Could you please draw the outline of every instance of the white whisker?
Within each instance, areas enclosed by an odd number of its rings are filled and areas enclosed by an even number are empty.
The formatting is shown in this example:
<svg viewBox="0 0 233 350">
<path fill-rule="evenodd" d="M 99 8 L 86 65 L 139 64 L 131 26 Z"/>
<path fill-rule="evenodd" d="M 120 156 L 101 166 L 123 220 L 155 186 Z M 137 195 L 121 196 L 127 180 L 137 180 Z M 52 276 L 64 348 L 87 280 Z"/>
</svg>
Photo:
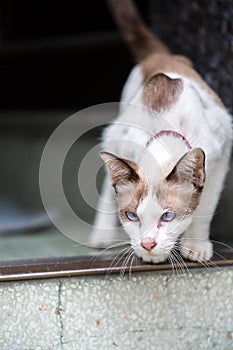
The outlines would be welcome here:
<svg viewBox="0 0 233 350">
<path fill-rule="evenodd" d="M 196 261 L 199 263 L 205 268 L 209 271 L 210 271 L 211 267 L 215 267 L 219 269 L 220 270 L 222 270 L 215 262 L 210 260 L 211 261 L 198 261 L 200 260 Z M 190 250 L 190 248 L 185 248 L 187 247 L 182 246 L 182 250 L 185 252 L 190 253 L 190 251 L 193 252 L 194 257 L 196 254 L 197 253 L 193 250 Z M 180 246 L 179 247 L 180 249 Z"/>
<path fill-rule="evenodd" d="M 89 261 L 91 262 L 92 261 L 96 261 L 100 256 L 105 254 L 108 250 L 111 250 L 115 248 L 119 248 L 123 246 L 123 247 L 127 245 L 127 247 L 130 243 L 130 241 L 125 241 L 121 242 L 117 241 L 119 242 L 115 244 L 108 247 L 104 249 L 103 249 L 92 257 L 91 257 Z M 110 256 L 115 255 L 115 252 L 113 252 Z"/>
<path fill-rule="evenodd" d="M 119 252 L 118 253 L 112 261 L 109 267 L 111 269 L 106 273 L 106 277 L 110 275 L 115 267 L 116 267 L 118 263 L 119 265 L 119 263 L 124 257 L 124 256 L 128 254 L 132 248 L 131 247 L 127 247 L 125 248 Z"/>
<path fill-rule="evenodd" d="M 134 254 L 134 253 L 132 250 L 128 256 L 126 256 L 125 261 L 124 259 L 122 266 L 123 264 L 120 275 L 123 279 L 125 271 L 128 266 L 127 266 L 129 261 L 130 261 L 132 254 Z"/>
</svg>

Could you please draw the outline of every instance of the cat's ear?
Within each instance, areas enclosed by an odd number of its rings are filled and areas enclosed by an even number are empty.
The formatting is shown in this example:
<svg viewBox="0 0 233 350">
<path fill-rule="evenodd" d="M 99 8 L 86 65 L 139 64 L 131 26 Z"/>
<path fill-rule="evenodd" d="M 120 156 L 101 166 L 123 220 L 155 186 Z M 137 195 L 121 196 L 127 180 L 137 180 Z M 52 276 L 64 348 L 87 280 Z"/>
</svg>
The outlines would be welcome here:
<svg viewBox="0 0 233 350">
<path fill-rule="evenodd" d="M 189 183 L 193 185 L 195 189 L 201 191 L 203 188 L 205 180 L 205 156 L 204 151 L 200 148 L 194 148 L 185 154 L 178 162 L 171 172 L 167 177 L 167 181 L 176 182 L 180 184 L 185 183 Z"/>
<path fill-rule="evenodd" d="M 137 173 L 138 168 L 137 164 L 132 161 L 126 159 L 120 158 L 110 153 L 106 152 L 101 152 L 100 155 L 101 157 L 104 161 L 109 171 L 111 180 L 113 186 L 117 184 L 119 182 L 123 180 L 130 181 L 137 181 L 139 180 L 139 176 Z"/>
</svg>

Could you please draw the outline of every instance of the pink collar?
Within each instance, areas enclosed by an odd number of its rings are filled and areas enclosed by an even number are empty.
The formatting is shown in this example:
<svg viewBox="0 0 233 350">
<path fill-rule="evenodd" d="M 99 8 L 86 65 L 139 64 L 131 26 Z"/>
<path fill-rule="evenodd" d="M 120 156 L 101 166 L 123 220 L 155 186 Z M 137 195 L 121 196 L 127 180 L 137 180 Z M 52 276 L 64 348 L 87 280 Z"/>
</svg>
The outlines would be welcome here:
<svg viewBox="0 0 233 350">
<path fill-rule="evenodd" d="M 162 136 L 165 135 L 170 135 L 175 137 L 182 138 L 182 139 L 189 150 L 190 149 L 192 148 L 190 144 L 186 138 L 181 134 L 175 131 L 169 130 L 162 130 L 154 135 L 147 141 L 146 146 L 147 148 L 150 145 L 153 140 L 157 139 Z"/>
</svg>

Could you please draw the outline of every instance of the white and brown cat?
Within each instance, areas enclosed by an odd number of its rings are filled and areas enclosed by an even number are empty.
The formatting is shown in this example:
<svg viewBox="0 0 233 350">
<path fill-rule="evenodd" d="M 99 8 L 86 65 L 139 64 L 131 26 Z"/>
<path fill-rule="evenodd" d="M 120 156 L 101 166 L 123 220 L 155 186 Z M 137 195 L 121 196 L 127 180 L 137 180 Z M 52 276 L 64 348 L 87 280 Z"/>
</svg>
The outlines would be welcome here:
<svg viewBox="0 0 233 350">
<path fill-rule="evenodd" d="M 185 258 L 198 261 L 206 261 L 212 257 L 213 248 L 209 238 L 210 224 L 218 202 L 228 168 L 232 145 L 232 128 L 231 117 L 218 96 L 211 89 L 194 69 L 191 61 L 186 57 L 172 54 L 167 47 L 152 34 L 143 21 L 131 0 L 109 0 L 109 4 L 120 29 L 138 63 L 130 74 L 123 90 L 119 115 L 105 130 L 103 136 L 103 151 L 101 155 L 106 164 L 108 171 L 103 186 L 103 191 L 98 206 L 91 240 L 93 245 L 98 246 L 104 245 L 114 239 L 113 235 L 117 224 L 117 210 L 121 222 L 130 239 L 134 252 L 145 261 L 156 263 L 166 260 L 173 249 L 179 246 L 180 254 Z M 112 185 L 115 190 L 118 211 L 114 199 L 115 194 Z"/>
</svg>

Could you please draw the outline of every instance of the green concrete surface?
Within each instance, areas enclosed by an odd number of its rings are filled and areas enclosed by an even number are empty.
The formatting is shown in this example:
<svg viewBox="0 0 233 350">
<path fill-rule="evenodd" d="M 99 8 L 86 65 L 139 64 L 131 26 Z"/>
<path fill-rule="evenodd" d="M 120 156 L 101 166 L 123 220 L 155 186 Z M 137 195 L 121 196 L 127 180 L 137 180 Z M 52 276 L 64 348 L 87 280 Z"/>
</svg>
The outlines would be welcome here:
<svg viewBox="0 0 233 350">
<path fill-rule="evenodd" d="M 0 287 L 0 350 L 96 350 L 120 349 L 175 350 L 184 349 L 201 350 L 205 349 L 228 350 L 233 350 L 233 269 L 228 267 L 223 269 L 208 269 L 192 270 L 191 274 L 180 275 L 170 272 L 164 272 L 136 273 L 122 278 L 118 275 L 81 277 L 66 279 L 3 283 Z"/>
<path fill-rule="evenodd" d="M 38 215 L 44 212 L 39 189 L 39 168 L 41 156 L 45 145 L 53 129 L 46 124 L 58 113 L 49 111 L 40 113 L 35 111 L 28 112 L 24 111 L 20 116 L 20 120 L 31 121 L 35 119 L 40 121 L 38 126 L 21 128 L 20 133 L 17 127 L 2 129 L 0 139 L 0 260 L 11 260 L 46 257 L 73 256 L 92 254 L 88 248 L 79 246 L 76 242 L 71 241 L 55 229 L 26 233 L 21 229 L 21 233 L 5 232 L 2 228 L 8 221 L 11 225 L 21 218 L 21 224 L 24 220 L 26 214 Z M 95 204 L 93 208 L 83 200 L 80 190 L 77 185 L 78 169 L 85 155 L 99 142 L 100 130 L 92 130 L 89 134 L 85 135 L 73 145 L 64 164 L 63 179 L 64 190 L 68 201 L 79 218 L 85 223 L 92 224 L 95 212 Z M 220 204 L 214 219 L 211 232 L 213 239 L 223 242 L 232 241 L 232 232 L 233 218 L 232 214 L 233 200 L 233 184 L 232 180 L 233 170 L 233 163 L 232 163 Z M 90 203 L 97 203 L 98 195 L 97 191 L 93 191 L 90 185 L 90 172 L 82 181 L 82 189 L 85 189 L 84 197 L 90 199 Z M 10 111 L 8 115 L 3 111 L 0 115 L 3 120 L 17 120 Z M 89 117 L 80 119 L 80 123 L 91 126 L 93 117 L 91 113 Z M 104 112 L 100 116 L 107 122 L 111 119 L 112 115 Z M 84 237 L 83 228 L 77 226 L 77 234 Z M 61 116 L 61 120 L 70 115 L 64 112 Z M 96 184 L 100 187 L 101 173 Z M 88 241 L 85 237 L 82 241 Z"/>
<path fill-rule="evenodd" d="M 97 252 L 93 249 L 92 249 L 73 241 L 62 234 L 57 230 L 53 228 L 39 232 L 20 234 L 7 234 L 0 236 L 0 260 L 4 261 L 11 260 L 15 260 L 26 259 L 55 257 L 91 255 Z"/>
</svg>

